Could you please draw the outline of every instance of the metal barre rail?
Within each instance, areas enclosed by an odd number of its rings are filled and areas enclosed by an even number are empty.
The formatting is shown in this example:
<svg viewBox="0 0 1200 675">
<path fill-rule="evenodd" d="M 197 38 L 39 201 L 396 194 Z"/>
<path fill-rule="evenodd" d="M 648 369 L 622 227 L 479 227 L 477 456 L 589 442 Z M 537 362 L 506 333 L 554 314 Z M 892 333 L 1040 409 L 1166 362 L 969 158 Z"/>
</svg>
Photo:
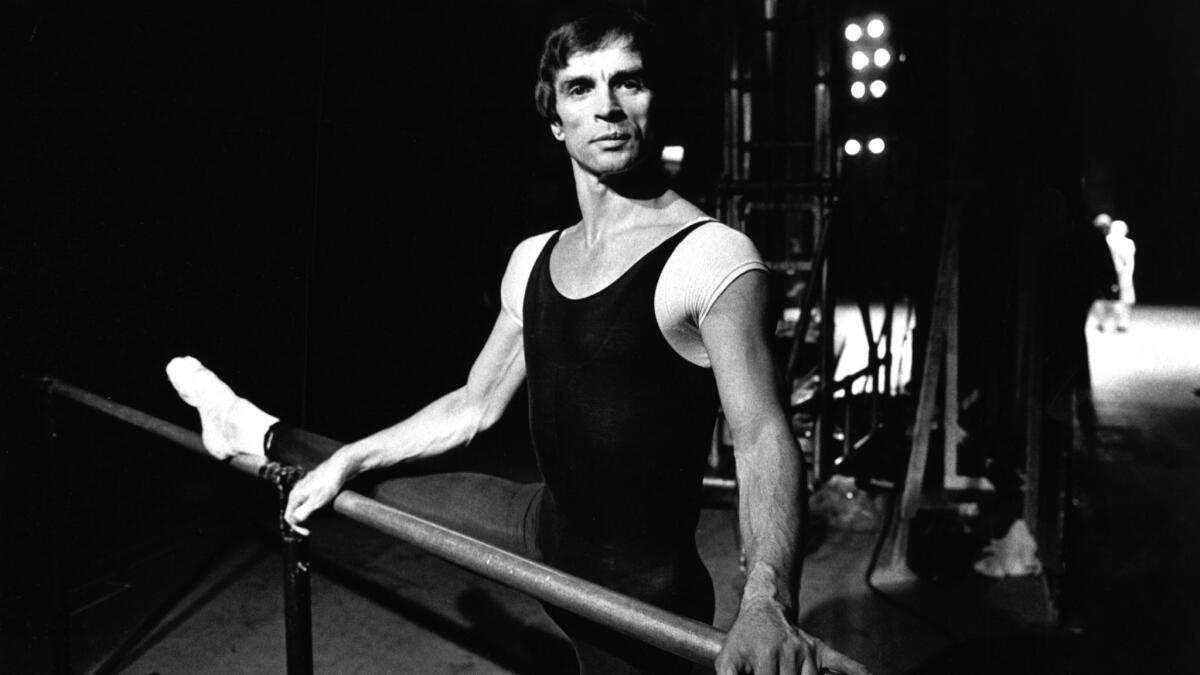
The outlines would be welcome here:
<svg viewBox="0 0 1200 675">
<path fill-rule="evenodd" d="M 331 507 L 342 515 L 433 553 L 467 569 L 699 664 L 711 666 L 723 644 L 726 634 L 712 626 L 674 614 L 592 583 L 511 553 L 347 490 L 335 499 Z M 71 400 L 210 457 L 197 433 L 50 377 L 40 381 L 46 392 Z M 273 465 L 259 456 L 235 455 L 224 462 L 241 471 L 267 479 Z"/>
</svg>

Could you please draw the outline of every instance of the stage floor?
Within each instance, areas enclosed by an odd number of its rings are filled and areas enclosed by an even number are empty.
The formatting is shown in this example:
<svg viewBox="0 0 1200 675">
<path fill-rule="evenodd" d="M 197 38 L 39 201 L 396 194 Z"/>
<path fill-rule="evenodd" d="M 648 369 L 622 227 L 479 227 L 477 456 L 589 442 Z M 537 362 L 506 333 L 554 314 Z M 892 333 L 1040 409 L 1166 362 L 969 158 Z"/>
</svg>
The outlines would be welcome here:
<svg viewBox="0 0 1200 675">
<path fill-rule="evenodd" d="M 1081 646 L 1081 672 L 1195 672 L 1200 659 L 1200 482 L 1200 307 L 1135 306 L 1129 332 L 1101 332 L 1089 325 L 1088 340 L 1100 439 L 1099 451 L 1093 461 L 1080 461 L 1078 474 L 1083 494 L 1079 510 L 1079 599 L 1075 610 L 1081 623 L 1090 627 Z"/>
</svg>

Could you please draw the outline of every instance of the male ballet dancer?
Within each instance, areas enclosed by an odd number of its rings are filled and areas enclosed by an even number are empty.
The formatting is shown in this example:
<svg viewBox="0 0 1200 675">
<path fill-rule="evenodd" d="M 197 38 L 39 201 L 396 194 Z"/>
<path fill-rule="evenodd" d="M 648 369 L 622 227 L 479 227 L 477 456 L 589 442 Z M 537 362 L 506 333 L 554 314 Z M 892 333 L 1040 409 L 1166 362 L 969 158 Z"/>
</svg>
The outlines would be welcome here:
<svg viewBox="0 0 1200 675">
<path fill-rule="evenodd" d="M 719 673 L 866 673 L 865 669 L 795 627 L 805 498 L 802 457 L 781 408 L 765 326 L 766 275 L 758 253 L 745 236 L 718 223 L 667 187 L 660 169 L 654 110 L 660 64 L 653 32 L 644 20 L 629 12 L 598 12 L 564 24 L 548 35 L 541 60 L 535 99 L 552 132 L 570 157 L 582 220 L 564 230 L 537 235 L 517 245 L 501 283 L 502 310 L 464 385 L 397 424 L 346 446 L 284 425 L 237 395 L 192 358 L 175 359 L 167 372 L 183 399 L 200 409 L 205 446 L 216 455 L 258 451 L 313 468 L 292 490 L 285 517 L 297 530 L 313 512 L 327 505 L 350 479 L 366 471 L 435 455 L 465 444 L 497 421 L 523 381 L 528 384 L 531 433 L 544 484 L 518 485 L 497 478 L 465 474 L 384 481 L 374 497 L 682 615 L 711 623 L 714 591 L 694 541 L 707 447 L 719 402 L 732 428 L 740 492 L 739 504 L 748 571 L 739 613 L 715 666 Z M 689 673 L 689 664 L 560 610 L 546 608 L 575 645 L 582 673 Z"/>
</svg>

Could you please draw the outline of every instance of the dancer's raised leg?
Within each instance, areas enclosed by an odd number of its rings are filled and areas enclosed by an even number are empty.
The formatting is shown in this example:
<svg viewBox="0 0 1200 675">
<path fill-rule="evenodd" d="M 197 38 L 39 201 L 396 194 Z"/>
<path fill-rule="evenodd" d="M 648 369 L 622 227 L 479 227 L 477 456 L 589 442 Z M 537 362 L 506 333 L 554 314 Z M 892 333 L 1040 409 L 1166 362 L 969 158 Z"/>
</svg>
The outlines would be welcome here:
<svg viewBox="0 0 1200 675">
<path fill-rule="evenodd" d="M 182 399 L 198 410 L 201 419 L 203 444 L 210 453 L 221 458 L 240 453 L 264 455 L 264 438 L 269 428 L 278 420 L 245 399 L 238 396 L 210 370 L 192 356 L 173 358 L 166 368 L 168 378 Z"/>
</svg>

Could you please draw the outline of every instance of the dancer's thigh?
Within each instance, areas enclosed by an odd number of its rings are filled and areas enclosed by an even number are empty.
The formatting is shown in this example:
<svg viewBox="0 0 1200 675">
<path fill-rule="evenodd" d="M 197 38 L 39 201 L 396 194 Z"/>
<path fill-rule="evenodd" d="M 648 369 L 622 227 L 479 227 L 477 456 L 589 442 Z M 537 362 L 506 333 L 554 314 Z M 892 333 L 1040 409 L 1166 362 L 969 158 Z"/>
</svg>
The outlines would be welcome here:
<svg viewBox="0 0 1200 675">
<path fill-rule="evenodd" d="M 541 560 L 542 556 L 539 546 L 539 524 L 542 518 L 543 485 L 539 483 L 519 483 L 494 476 L 475 473 L 442 473 L 425 475 L 392 477 L 375 482 L 368 493 L 380 502 L 530 559 Z"/>
</svg>

